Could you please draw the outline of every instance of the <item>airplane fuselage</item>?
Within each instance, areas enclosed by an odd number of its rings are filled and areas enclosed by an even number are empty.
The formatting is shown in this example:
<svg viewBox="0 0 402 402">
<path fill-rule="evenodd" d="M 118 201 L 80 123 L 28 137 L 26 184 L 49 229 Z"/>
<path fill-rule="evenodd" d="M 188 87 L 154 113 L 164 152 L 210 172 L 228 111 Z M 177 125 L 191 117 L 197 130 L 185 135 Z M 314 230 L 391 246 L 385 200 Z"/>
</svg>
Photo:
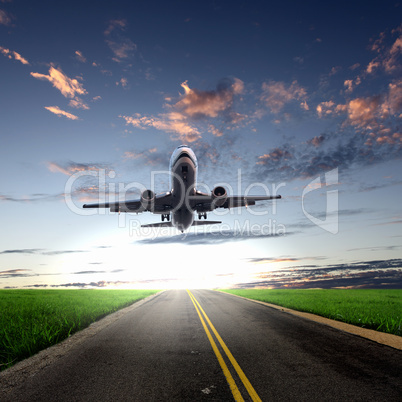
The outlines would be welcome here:
<svg viewBox="0 0 402 402">
<path fill-rule="evenodd" d="M 194 223 L 194 212 L 191 207 L 190 202 L 190 198 L 195 195 L 196 190 L 197 172 L 197 160 L 193 151 L 188 146 L 179 146 L 173 153 L 170 162 L 171 185 L 174 208 L 171 213 L 172 225 L 182 231 L 187 229 Z"/>
</svg>

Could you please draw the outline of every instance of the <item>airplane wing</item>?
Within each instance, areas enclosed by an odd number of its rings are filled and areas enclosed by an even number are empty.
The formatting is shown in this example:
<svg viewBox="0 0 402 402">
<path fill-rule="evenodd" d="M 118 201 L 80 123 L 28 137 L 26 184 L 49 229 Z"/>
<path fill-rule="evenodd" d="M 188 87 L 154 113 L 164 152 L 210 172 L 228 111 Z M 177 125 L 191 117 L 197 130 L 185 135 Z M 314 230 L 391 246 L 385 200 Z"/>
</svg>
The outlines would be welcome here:
<svg viewBox="0 0 402 402">
<path fill-rule="evenodd" d="M 152 198 L 145 198 L 141 197 L 140 199 L 134 200 L 121 201 L 105 203 L 84 204 L 82 208 L 109 208 L 111 212 L 127 212 L 140 213 L 146 211 L 150 211 L 154 213 L 166 213 L 173 209 L 172 202 L 172 195 L 170 191 L 165 193 L 159 194 Z"/>
<path fill-rule="evenodd" d="M 256 201 L 258 201 L 279 199 L 282 197 L 279 195 L 275 196 L 233 196 L 227 197 L 227 198 L 225 202 L 221 207 L 223 208 L 227 208 L 242 207 L 255 205 Z"/>
<path fill-rule="evenodd" d="M 245 207 L 254 205 L 258 201 L 280 199 L 281 197 L 280 195 L 272 196 L 233 196 L 223 197 L 219 199 L 214 198 L 212 194 L 204 193 L 197 191 L 196 195 L 192 197 L 192 204 L 194 209 L 198 212 L 205 212 L 212 211 L 217 208 L 226 208 Z"/>
</svg>

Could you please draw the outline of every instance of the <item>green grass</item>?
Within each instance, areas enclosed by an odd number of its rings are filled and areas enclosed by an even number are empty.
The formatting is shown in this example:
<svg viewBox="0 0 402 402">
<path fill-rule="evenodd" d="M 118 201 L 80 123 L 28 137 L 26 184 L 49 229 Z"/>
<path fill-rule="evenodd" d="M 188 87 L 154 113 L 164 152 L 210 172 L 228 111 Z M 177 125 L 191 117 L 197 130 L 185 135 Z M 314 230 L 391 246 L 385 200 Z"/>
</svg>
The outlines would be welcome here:
<svg viewBox="0 0 402 402">
<path fill-rule="evenodd" d="M 89 326 L 92 322 L 148 296 L 157 292 L 156 290 L 97 290 L 0 290 L 0 369 L 4 369 L 19 361 L 63 340 L 75 332 Z"/>
<path fill-rule="evenodd" d="M 238 290 L 223 290 L 223 291 L 241 296 L 274 304 L 296 310 L 310 313 L 362 327 L 401 336 L 402 334 L 402 290 L 378 290 L 354 289 L 340 290 L 336 289 L 324 290 L 280 290 L 240 289 Z"/>
</svg>

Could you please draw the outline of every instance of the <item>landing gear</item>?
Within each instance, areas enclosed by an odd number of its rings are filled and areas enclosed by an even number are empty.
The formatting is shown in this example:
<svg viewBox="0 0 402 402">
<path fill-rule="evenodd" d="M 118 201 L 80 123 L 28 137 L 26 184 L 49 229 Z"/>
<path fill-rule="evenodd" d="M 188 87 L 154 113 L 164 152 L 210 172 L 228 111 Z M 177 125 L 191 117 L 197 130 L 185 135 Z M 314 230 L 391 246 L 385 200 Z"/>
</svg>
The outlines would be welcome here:
<svg viewBox="0 0 402 402">
<path fill-rule="evenodd" d="M 207 213 L 205 212 L 200 212 L 202 213 L 198 213 L 198 218 L 200 221 L 202 217 L 205 219 L 207 219 Z"/>
<path fill-rule="evenodd" d="M 170 214 L 162 214 L 161 216 L 162 222 L 166 219 L 168 221 L 170 221 Z"/>
</svg>

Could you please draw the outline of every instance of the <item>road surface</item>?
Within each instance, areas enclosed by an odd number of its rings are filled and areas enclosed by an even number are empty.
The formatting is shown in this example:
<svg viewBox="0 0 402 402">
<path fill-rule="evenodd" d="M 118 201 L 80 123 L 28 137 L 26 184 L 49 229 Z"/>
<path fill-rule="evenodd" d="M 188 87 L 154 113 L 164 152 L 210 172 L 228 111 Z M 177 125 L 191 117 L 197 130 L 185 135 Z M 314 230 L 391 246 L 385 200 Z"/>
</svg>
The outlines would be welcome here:
<svg viewBox="0 0 402 402">
<path fill-rule="evenodd" d="M 19 401 L 49 400 L 56 401 L 177 401 L 214 400 L 218 401 L 247 400 L 279 401 L 300 400 L 400 401 L 402 393 L 402 351 L 314 322 L 268 307 L 230 295 L 208 290 L 173 290 L 160 293 L 122 315 L 112 323 L 73 347 L 65 354 L 27 378 L 23 383 L 10 387 L 1 395 L 0 400 Z"/>
</svg>

